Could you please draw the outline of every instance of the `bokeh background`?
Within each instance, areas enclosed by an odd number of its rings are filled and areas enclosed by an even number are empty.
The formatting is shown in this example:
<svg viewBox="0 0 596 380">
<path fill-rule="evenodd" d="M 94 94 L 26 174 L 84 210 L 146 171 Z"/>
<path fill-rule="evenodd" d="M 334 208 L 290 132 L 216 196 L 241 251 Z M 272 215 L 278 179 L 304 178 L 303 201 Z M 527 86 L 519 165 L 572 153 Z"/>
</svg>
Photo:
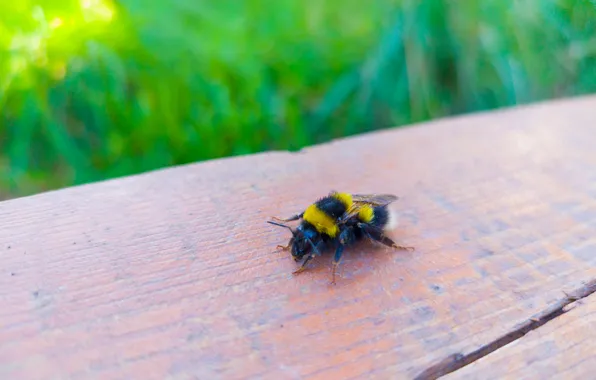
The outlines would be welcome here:
<svg viewBox="0 0 596 380">
<path fill-rule="evenodd" d="M 216 0 L 7 0 L 0 3 L 0 198 L 16 197 L 67 186 L 138 173 L 166 166 L 275 149 L 296 149 L 335 138 L 447 116 L 593 92 L 596 88 L 596 1 L 584 0 L 485 0 L 479 1 L 415 0 Z"/>
</svg>

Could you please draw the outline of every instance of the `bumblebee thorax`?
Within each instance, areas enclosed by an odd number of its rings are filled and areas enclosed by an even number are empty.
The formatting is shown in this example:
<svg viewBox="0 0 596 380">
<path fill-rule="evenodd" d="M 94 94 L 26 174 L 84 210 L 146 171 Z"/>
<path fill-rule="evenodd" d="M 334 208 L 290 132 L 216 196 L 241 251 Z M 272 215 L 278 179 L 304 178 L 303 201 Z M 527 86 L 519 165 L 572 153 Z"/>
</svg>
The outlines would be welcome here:
<svg viewBox="0 0 596 380">
<path fill-rule="evenodd" d="M 303 215 L 303 219 L 313 226 L 318 232 L 327 234 L 332 237 L 336 236 L 339 230 L 334 219 L 329 215 L 318 207 L 316 204 L 311 204 L 305 211 Z"/>
</svg>

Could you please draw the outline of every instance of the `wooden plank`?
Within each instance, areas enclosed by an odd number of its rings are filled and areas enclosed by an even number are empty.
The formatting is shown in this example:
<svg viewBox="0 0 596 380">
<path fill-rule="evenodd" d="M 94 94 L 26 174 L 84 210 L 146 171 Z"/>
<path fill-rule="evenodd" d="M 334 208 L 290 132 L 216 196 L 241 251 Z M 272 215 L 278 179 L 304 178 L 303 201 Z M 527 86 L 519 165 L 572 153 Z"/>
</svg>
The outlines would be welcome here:
<svg viewBox="0 0 596 380">
<path fill-rule="evenodd" d="M 595 97 L 588 97 L 427 123 L 419 126 L 371 134 L 315 147 L 296 154 L 276 152 L 189 165 L 0 203 L 0 299 L 0 375 L 4 378 L 223 378 L 227 379 L 278 378 L 411 378 L 451 353 L 470 352 L 502 335 L 561 296 L 563 290 L 573 289 L 596 276 L 596 168 Z M 284 252 L 275 252 L 275 245 L 287 242 L 288 232 L 265 223 L 269 216 L 289 216 L 331 189 L 359 192 L 390 192 L 402 197 L 394 206 L 401 214 L 401 225 L 391 236 L 400 243 L 417 247 L 415 252 L 395 252 L 363 243 L 345 253 L 336 287 L 329 285 L 331 257 L 318 258 L 307 273 L 294 277 L 290 274 L 297 266 Z"/>
<path fill-rule="evenodd" d="M 472 352 L 462 353 L 458 353 L 450 355 L 434 365 L 429 367 L 415 377 L 418 380 L 435 379 L 457 371 L 486 357 L 491 355 L 498 350 L 522 338 L 527 334 L 541 328 L 554 319 L 564 314 L 568 308 L 572 306 L 575 302 L 580 302 L 596 292 L 596 278 L 571 292 L 565 292 L 565 296 L 553 303 L 547 308 L 532 316 L 516 326 L 512 330 L 485 344 Z M 491 376 L 491 373 L 482 375 Z"/>
<path fill-rule="evenodd" d="M 502 379 L 506 378 L 519 379 L 544 379 L 554 377 L 568 379 L 587 379 L 593 377 L 596 370 L 596 293 L 575 304 L 571 310 L 540 328 L 533 331 L 521 339 L 455 372 L 444 377 L 445 380 L 482 379 Z"/>
</svg>

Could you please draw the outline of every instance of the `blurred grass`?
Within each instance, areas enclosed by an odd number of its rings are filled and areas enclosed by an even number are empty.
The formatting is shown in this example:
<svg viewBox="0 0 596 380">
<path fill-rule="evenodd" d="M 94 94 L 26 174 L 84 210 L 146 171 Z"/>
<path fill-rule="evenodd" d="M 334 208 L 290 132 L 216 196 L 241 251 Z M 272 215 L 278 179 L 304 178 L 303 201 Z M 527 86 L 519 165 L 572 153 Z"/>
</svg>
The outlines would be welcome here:
<svg viewBox="0 0 596 380">
<path fill-rule="evenodd" d="M 22 0 L 0 3 L 0 196 L 19 196 L 50 189 L 136 173 L 171 165 L 273 149 L 295 149 L 337 137 L 445 116 L 592 92 L 596 89 L 596 10 L 592 0 L 489 0 L 474 2 L 391 0 L 358 1 L 286 0 L 202 1 Z"/>
</svg>

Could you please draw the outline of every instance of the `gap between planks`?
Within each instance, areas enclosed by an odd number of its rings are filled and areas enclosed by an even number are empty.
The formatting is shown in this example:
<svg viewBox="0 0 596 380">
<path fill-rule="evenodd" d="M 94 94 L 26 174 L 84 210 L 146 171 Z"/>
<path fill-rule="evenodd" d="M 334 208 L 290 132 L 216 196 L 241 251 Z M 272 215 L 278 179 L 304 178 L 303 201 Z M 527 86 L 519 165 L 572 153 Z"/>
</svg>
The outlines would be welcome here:
<svg viewBox="0 0 596 380">
<path fill-rule="evenodd" d="M 513 330 L 470 353 L 466 354 L 458 353 L 453 354 L 428 368 L 415 377 L 415 380 L 433 380 L 458 370 L 480 359 L 505 346 L 521 338 L 529 332 L 537 329 L 554 319 L 566 313 L 569 309 L 566 307 L 596 292 L 596 279 L 593 279 L 583 286 L 570 293 L 565 293 L 566 297 L 558 301 L 551 306 L 531 317 Z"/>
</svg>

